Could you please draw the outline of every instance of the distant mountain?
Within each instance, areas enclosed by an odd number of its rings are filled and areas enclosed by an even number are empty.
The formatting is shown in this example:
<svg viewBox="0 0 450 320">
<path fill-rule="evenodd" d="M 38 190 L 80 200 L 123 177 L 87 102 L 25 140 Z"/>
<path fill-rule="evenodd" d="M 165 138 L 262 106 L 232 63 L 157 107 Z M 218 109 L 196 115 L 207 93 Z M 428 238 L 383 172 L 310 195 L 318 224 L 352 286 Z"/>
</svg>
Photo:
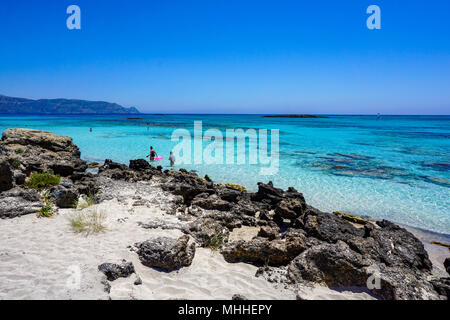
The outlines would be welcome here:
<svg viewBox="0 0 450 320">
<path fill-rule="evenodd" d="M 141 113 L 134 107 L 126 108 L 115 103 L 111 103 L 100 101 L 90 101 L 71 99 L 46 99 L 34 100 L 22 98 L 17 98 L 0 95 L 0 114 L 66 114 L 70 115 L 81 114 L 137 114 Z"/>
</svg>

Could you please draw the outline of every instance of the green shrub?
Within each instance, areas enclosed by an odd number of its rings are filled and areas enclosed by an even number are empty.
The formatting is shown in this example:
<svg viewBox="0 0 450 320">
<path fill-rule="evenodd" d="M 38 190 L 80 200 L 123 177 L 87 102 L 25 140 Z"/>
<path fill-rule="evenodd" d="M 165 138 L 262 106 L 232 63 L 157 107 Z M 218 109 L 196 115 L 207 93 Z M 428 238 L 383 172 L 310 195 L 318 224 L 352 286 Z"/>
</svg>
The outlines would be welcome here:
<svg viewBox="0 0 450 320">
<path fill-rule="evenodd" d="M 14 168 L 15 169 L 19 169 L 21 164 L 18 160 L 14 160 L 12 164 Z"/>
<path fill-rule="evenodd" d="M 16 155 L 17 153 L 18 155 L 23 153 L 24 151 L 21 149 L 19 149 L 15 151 Z"/>
<path fill-rule="evenodd" d="M 78 213 L 73 216 L 68 218 L 70 225 L 72 229 L 75 233 L 87 233 L 87 234 L 104 232 L 106 230 L 106 226 L 104 225 L 104 221 L 107 217 L 102 212 L 98 212 L 94 210 L 92 210 L 86 213 Z"/>
<path fill-rule="evenodd" d="M 220 249 L 223 245 L 223 241 L 224 241 L 222 233 L 213 237 L 206 242 L 206 246 L 212 250 L 215 251 Z"/>
<path fill-rule="evenodd" d="M 38 190 L 43 190 L 60 184 L 61 180 L 59 175 L 54 175 L 47 173 L 35 173 L 31 175 L 31 176 L 25 184 L 28 188 L 30 188 Z"/>
<path fill-rule="evenodd" d="M 43 217 L 49 217 L 53 216 L 53 209 L 51 205 L 44 205 L 38 212 L 38 216 Z"/>
</svg>

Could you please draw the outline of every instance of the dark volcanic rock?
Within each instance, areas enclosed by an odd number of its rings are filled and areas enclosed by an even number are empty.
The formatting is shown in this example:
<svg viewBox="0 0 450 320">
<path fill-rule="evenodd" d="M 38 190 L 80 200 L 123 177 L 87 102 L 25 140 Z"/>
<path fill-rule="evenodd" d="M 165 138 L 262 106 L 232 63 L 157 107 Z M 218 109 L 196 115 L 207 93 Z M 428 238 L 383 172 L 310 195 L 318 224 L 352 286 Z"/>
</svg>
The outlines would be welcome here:
<svg viewBox="0 0 450 320">
<path fill-rule="evenodd" d="M 320 283 L 324 283 L 330 286 L 344 286 L 365 285 L 368 275 L 361 269 L 368 266 L 372 263 L 366 259 L 361 255 L 352 251 L 343 241 L 336 244 L 325 244 L 310 248 L 301 254 L 293 260 L 288 269 L 290 278 L 294 281 L 306 280 Z"/>
<path fill-rule="evenodd" d="M 211 240 L 217 237 L 221 237 L 222 241 L 225 242 L 227 241 L 229 235 L 229 231 L 227 227 L 225 227 L 223 221 L 219 221 L 212 218 L 202 217 L 195 220 L 189 224 L 188 228 L 188 232 L 203 246 L 208 246 Z"/>
<path fill-rule="evenodd" d="M 422 243 L 412 234 L 405 229 L 386 220 L 376 222 L 380 228 L 373 228 L 364 238 L 360 237 L 356 237 L 347 241 L 352 249 L 367 257 L 392 267 L 406 267 L 418 271 L 430 271 L 432 268 L 432 264 Z"/>
<path fill-rule="evenodd" d="M 4 158 L 0 158 L 0 192 L 9 190 L 9 189 L 13 188 L 13 180 L 14 182 L 13 176 L 13 172 L 11 166 L 8 161 Z"/>
<path fill-rule="evenodd" d="M 304 228 L 309 236 L 315 237 L 318 239 L 331 243 L 336 243 L 339 239 L 345 242 L 355 237 L 363 237 L 364 233 L 364 229 L 359 229 L 355 227 L 348 222 L 332 214 L 320 212 L 319 210 L 308 209 L 305 214 L 304 223 Z"/>
<path fill-rule="evenodd" d="M 50 190 L 50 197 L 51 197 L 55 200 L 55 204 L 60 208 L 73 208 L 79 196 L 78 191 L 74 186 L 66 183 L 63 183 L 59 185 L 54 187 Z"/>
<path fill-rule="evenodd" d="M 13 218 L 18 217 L 24 215 L 37 213 L 38 211 L 43 205 L 42 199 L 37 191 L 33 189 L 29 189 L 13 188 L 13 189 L 6 191 L 0 193 L 0 218 Z"/>
<path fill-rule="evenodd" d="M 450 275 L 450 258 L 446 258 L 444 262 L 444 266 L 448 274 L 449 273 Z"/>
<path fill-rule="evenodd" d="M 136 160 L 130 160 L 130 164 L 129 167 L 130 169 L 139 171 L 142 170 L 150 169 L 152 168 L 150 164 L 144 159 L 138 159 Z"/>
<path fill-rule="evenodd" d="M 75 171 L 84 171 L 87 167 L 86 162 L 80 159 L 80 152 L 77 146 L 73 144 L 71 138 L 56 135 L 49 132 L 30 129 L 8 129 L 3 133 L 1 143 L 11 161 L 16 161 L 22 165 L 27 175 L 33 172 L 47 172 L 67 176 L 71 175 Z"/>
<path fill-rule="evenodd" d="M 216 195 L 200 194 L 202 195 L 197 196 L 192 200 L 191 205 L 195 205 L 200 207 L 204 209 L 211 210 L 228 211 L 231 209 L 232 205 L 228 202 L 221 199 Z"/>
<path fill-rule="evenodd" d="M 135 272 L 134 266 L 133 266 L 132 262 L 129 262 L 123 261 L 121 265 L 110 263 L 104 263 L 98 266 L 98 270 L 105 274 L 107 278 L 109 281 L 113 281 L 121 277 L 125 278 L 129 276 L 133 273 Z"/>
<path fill-rule="evenodd" d="M 299 236 L 295 238 L 283 239 L 277 239 L 270 241 L 266 238 L 257 237 L 249 241 L 244 241 L 242 240 L 229 243 L 223 248 L 221 252 L 227 262 L 244 262 L 258 265 L 262 265 L 266 264 L 272 266 L 277 266 L 286 265 L 306 248 L 306 240 L 304 236 Z"/>
<path fill-rule="evenodd" d="M 137 253 L 142 263 L 147 266 L 158 268 L 168 271 L 172 271 L 191 264 L 195 254 L 195 243 L 189 243 L 189 235 L 184 235 L 178 239 L 174 239 L 166 237 L 160 237 L 152 240 L 148 240 L 139 244 Z"/>
<path fill-rule="evenodd" d="M 442 279 L 435 280 L 431 280 L 431 282 L 434 287 L 434 288 L 438 293 L 438 294 L 442 296 L 448 300 L 450 300 L 450 278 L 440 278 Z"/>
</svg>

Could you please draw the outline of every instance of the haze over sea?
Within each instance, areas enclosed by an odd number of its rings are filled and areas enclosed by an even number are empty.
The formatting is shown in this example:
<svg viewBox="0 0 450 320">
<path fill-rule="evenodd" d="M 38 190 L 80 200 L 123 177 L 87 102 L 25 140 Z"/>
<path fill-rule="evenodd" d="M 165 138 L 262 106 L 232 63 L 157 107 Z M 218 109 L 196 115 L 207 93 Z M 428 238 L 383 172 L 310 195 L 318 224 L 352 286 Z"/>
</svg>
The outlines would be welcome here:
<svg viewBox="0 0 450 320">
<path fill-rule="evenodd" d="M 0 132 L 8 128 L 25 127 L 50 131 L 56 134 L 70 136 L 79 147 L 84 160 L 100 162 L 107 158 L 127 164 L 130 159 L 146 158 L 150 144 L 166 159 L 156 163 L 168 168 L 168 154 L 177 143 L 171 141 L 172 131 L 183 128 L 193 132 L 194 121 L 203 121 L 203 131 L 215 127 L 225 134 L 225 130 L 235 128 L 280 129 L 279 172 L 273 176 L 259 176 L 259 165 L 216 165 L 181 165 L 186 169 L 195 171 L 200 175 L 208 174 L 216 183 L 240 183 L 250 190 L 257 190 L 257 182 L 273 181 L 276 187 L 285 188 L 292 186 L 303 193 L 308 203 L 322 210 L 330 212 L 337 210 L 378 219 L 388 219 L 398 223 L 446 234 L 450 234 L 450 116 L 383 116 L 379 119 L 375 116 L 330 116 L 326 118 L 303 119 L 287 118 L 265 118 L 260 115 L 134 115 L 130 117 L 143 119 L 128 119 L 125 115 L 117 116 L 113 115 L 51 116 L 18 115 L 14 116 L 0 116 Z"/>
</svg>

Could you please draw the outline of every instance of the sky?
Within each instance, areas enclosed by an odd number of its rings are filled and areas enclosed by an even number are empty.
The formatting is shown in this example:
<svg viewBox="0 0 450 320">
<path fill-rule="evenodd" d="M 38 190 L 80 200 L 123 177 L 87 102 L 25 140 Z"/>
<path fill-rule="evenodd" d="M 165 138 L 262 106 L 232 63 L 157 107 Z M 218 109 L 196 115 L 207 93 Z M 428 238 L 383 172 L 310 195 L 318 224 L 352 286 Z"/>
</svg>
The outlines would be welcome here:
<svg viewBox="0 0 450 320">
<path fill-rule="evenodd" d="M 1 0 L 0 5 L 0 94 L 28 98 L 71 98 L 115 102 L 127 107 L 134 106 L 143 112 L 184 113 L 257 113 L 368 114 L 450 114 L 450 0 L 411 1 L 399 0 L 349 0 L 285 1 L 209 0 L 199 1 L 133 0 L 125 1 L 103 0 L 53 0 Z M 81 30 L 68 30 L 66 8 L 73 3 L 81 8 Z M 381 10 L 381 30 L 369 30 L 366 25 L 368 5 L 377 4 Z"/>
</svg>

